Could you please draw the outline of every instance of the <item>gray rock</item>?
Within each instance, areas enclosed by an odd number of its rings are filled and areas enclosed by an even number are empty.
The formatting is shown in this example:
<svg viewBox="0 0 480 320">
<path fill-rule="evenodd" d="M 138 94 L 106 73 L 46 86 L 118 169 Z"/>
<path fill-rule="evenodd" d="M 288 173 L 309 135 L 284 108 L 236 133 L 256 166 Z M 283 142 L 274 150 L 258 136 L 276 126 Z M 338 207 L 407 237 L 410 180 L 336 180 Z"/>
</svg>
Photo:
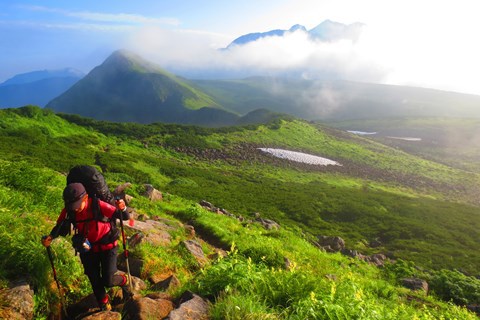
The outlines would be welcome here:
<svg viewBox="0 0 480 320">
<path fill-rule="evenodd" d="M 169 289 L 173 288 L 177 288 L 180 286 L 180 282 L 176 276 L 174 275 L 172 275 L 167 278 L 163 280 L 152 285 L 151 289 L 155 291 L 166 291 Z"/>
<path fill-rule="evenodd" d="M 33 297 L 34 293 L 30 286 L 26 281 L 23 279 L 10 284 L 9 288 L 0 291 L 0 301 L 4 302 L 0 306 L 0 314 L 1 318 L 10 319 L 33 319 L 34 307 L 34 299 Z"/>
<path fill-rule="evenodd" d="M 403 286 L 412 290 L 422 290 L 428 293 L 429 287 L 427 281 L 417 278 L 405 278 L 401 280 L 401 282 Z"/>
<path fill-rule="evenodd" d="M 208 314 L 209 307 L 208 303 L 202 298 L 199 296 L 190 292 L 185 292 L 180 299 L 179 307 L 175 310 L 171 311 L 167 319 L 172 320 L 209 320 L 209 312 Z"/>
<path fill-rule="evenodd" d="M 192 254 L 199 264 L 201 266 L 202 266 L 206 263 L 207 259 L 204 254 L 203 250 L 201 246 L 197 241 L 193 240 L 186 240 L 181 242 L 182 245 Z"/>
<path fill-rule="evenodd" d="M 329 246 L 333 252 L 337 252 L 341 251 L 346 248 L 345 247 L 345 242 L 341 237 L 335 236 L 318 236 L 318 240 L 319 244 L 323 247 L 325 247 Z"/>
<path fill-rule="evenodd" d="M 213 204 L 205 200 L 202 200 L 198 203 L 203 207 L 205 207 L 209 209 L 209 210 L 213 208 L 215 206 L 211 205 Z"/>
<path fill-rule="evenodd" d="M 142 298 L 129 300 L 124 307 L 124 311 L 128 319 L 136 319 L 140 320 L 155 319 L 163 319 L 168 316 L 174 307 L 172 302 L 168 300 L 164 299 L 154 299 L 147 297 L 140 297 Z"/>
<path fill-rule="evenodd" d="M 265 229 L 270 230 L 276 230 L 280 229 L 280 225 L 276 222 L 272 220 L 268 219 L 258 218 L 256 221 L 260 223 Z"/>
<path fill-rule="evenodd" d="M 144 185 L 145 189 L 145 196 L 151 200 L 152 201 L 161 201 L 163 200 L 163 196 L 161 192 L 156 189 L 151 185 L 150 184 L 146 184 Z"/>
<path fill-rule="evenodd" d="M 85 317 L 81 319 L 83 320 L 120 320 L 123 318 L 122 317 L 121 313 L 112 311 L 104 311 L 96 313 Z"/>
</svg>

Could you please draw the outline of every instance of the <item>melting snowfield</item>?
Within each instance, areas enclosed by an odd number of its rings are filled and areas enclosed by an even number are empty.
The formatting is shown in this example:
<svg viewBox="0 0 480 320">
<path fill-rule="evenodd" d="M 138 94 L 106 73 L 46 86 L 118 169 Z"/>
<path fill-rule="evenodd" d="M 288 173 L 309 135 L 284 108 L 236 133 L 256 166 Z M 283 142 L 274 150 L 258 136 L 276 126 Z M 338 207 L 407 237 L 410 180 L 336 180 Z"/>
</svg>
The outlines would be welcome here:
<svg viewBox="0 0 480 320">
<path fill-rule="evenodd" d="M 387 136 L 387 138 L 399 140 L 410 141 L 419 141 L 423 140 L 421 138 L 409 137 L 399 137 Z"/>
<path fill-rule="evenodd" d="M 357 135 L 374 135 L 378 133 L 376 132 L 367 132 L 359 131 L 351 130 L 347 130 L 347 132 Z"/>
<path fill-rule="evenodd" d="M 276 157 L 289 160 L 308 164 L 325 166 L 330 165 L 335 165 L 342 166 L 341 164 L 335 161 L 325 158 L 308 154 L 286 150 L 281 149 L 267 148 L 257 148 L 260 150 L 267 153 L 271 154 Z"/>
</svg>

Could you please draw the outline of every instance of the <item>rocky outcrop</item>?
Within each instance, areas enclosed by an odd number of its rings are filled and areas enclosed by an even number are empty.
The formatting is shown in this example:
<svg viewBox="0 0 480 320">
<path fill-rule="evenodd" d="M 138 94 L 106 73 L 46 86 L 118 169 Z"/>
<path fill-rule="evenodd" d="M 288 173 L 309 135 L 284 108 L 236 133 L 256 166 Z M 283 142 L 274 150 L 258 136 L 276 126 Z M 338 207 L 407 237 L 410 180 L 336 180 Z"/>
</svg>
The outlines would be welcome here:
<svg viewBox="0 0 480 320">
<path fill-rule="evenodd" d="M 153 299 L 149 297 L 141 297 L 141 298 L 129 300 L 124 307 L 124 312 L 130 320 L 131 319 L 145 320 L 154 319 L 163 319 L 169 315 L 174 308 L 173 302 L 169 300 L 160 298 L 156 299 Z"/>
<path fill-rule="evenodd" d="M 166 291 L 173 288 L 173 289 L 176 288 L 180 287 L 180 282 L 176 276 L 175 275 L 171 275 L 166 278 L 153 284 L 151 287 L 151 290 L 158 291 Z"/>
<path fill-rule="evenodd" d="M 325 236 L 321 235 L 317 237 L 318 243 L 318 245 L 328 252 L 339 252 L 345 249 L 345 242 L 341 237 L 335 236 Z"/>
<path fill-rule="evenodd" d="M 259 222 L 265 229 L 270 230 L 276 230 L 280 229 L 280 225 L 276 222 L 270 219 L 259 218 L 255 220 L 255 221 Z"/>
<path fill-rule="evenodd" d="M 253 223 L 254 222 L 260 223 L 265 229 L 270 230 L 276 230 L 280 229 L 280 225 L 276 222 L 274 220 L 262 218 L 260 217 L 260 213 L 257 212 L 253 214 L 254 216 L 254 220 L 249 220 L 247 221 L 244 217 L 240 215 L 238 216 L 234 214 L 230 213 L 230 212 L 223 208 L 217 208 L 211 203 L 205 200 L 202 200 L 198 203 L 205 209 L 212 212 L 230 217 L 237 220 L 241 222 Z"/>
<path fill-rule="evenodd" d="M 197 262 L 198 262 L 199 266 L 204 266 L 207 261 L 207 259 L 204 254 L 203 250 L 201 246 L 197 241 L 193 240 L 185 240 L 187 241 L 182 241 L 181 244 L 188 252 L 190 252 Z"/>
<path fill-rule="evenodd" d="M 84 320 L 120 320 L 123 318 L 122 317 L 121 313 L 113 311 L 101 311 L 103 312 L 98 312 L 82 318 Z"/>
<path fill-rule="evenodd" d="M 404 278 L 400 280 L 403 286 L 412 290 L 422 290 L 426 293 L 428 293 L 429 287 L 427 281 L 417 278 Z"/>
<path fill-rule="evenodd" d="M 364 255 L 356 250 L 346 249 L 344 249 L 340 252 L 344 255 L 364 261 L 372 264 L 378 267 L 379 267 L 383 266 L 388 259 L 387 258 L 384 254 L 374 254 L 370 256 Z"/>
<path fill-rule="evenodd" d="M 208 303 L 204 299 L 197 295 L 193 293 L 187 291 L 182 295 L 177 303 L 179 306 L 178 308 L 172 311 L 166 319 L 171 320 L 208 320 L 209 318 L 208 313 L 209 307 Z"/>
<path fill-rule="evenodd" d="M 152 201 L 162 201 L 163 199 L 163 194 L 152 186 L 153 185 L 147 184 L 144 185 L 145 189 L 145 196 Z"/>
<path fill-rule="evenodd" d="M 0 301 L 3 303 L 0 303 L 0 319 L 33 319 L 34 308 L 34 304 L 33 291 L 30 287 L 26 280 L 19 280 L 10 284 L 9 288 L 0 290 Z"/>
</svg>

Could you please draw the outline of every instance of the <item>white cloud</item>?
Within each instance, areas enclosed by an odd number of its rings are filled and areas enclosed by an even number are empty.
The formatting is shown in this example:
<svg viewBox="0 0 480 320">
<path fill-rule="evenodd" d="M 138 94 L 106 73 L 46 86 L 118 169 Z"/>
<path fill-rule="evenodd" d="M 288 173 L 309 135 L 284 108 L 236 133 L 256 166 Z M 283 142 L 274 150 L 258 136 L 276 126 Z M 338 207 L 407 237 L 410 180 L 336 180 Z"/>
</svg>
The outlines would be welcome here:
<svg viewBox="0 0 480 320">
<path fill-rule="evenodd" d="M 226 47 L 231 40 L 221 35 L 195 32 L 190 31 L 168 30 L 156 27 L 143 28 L 139 33 L 134 34 L 129 42 L 129 49 L 137 52 L 141 55 L 156 62 L 162 66 L 168 68 L 184 69 L 188 68 L 207 71 L 213 69 L 220 71 L 242 73 L 248 75 L 259 75 L 289 73 L 302 74 L 306 77 L 315 78 L 321 77 L 336 78 L 370 82 L 383 81 L 385 69 L 378 65 L 362 52 L 360 41 L 343 40 L 334 42 L 323 42 L 311 39 L 306 32 L 299 30 L 292 32 L 288 32 L 282 37 L 276 36 L 261 38 L 243 45 L 232 46 L 227 50 L 219 50 L 219 48 Z"/>
</svg>

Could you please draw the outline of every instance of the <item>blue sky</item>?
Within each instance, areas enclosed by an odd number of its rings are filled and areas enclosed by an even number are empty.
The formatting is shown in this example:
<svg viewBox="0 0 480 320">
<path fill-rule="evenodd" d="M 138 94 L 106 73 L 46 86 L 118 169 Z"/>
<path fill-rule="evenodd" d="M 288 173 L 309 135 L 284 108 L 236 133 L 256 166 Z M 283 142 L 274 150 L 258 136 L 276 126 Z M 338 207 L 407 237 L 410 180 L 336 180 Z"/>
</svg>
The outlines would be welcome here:
<svg viewBox="0 0 480 320">
<path fill-rule="evenodd" d="M 421 86 L 461 92 L 480 94 L 480 48 L 477 40 L 479 27 L 477 1 L 461 0 L 408 0 L 396 1 L 374 0 L 278 0 L 209 1 L 118 0 L 46 1 L 20 0 L 16 1 L 0 1 L 0 83 L 20 72 L 71 67 L 87 72 L 100 63 L 114 50 L 125 48 L 159 64 L 163 67 L 177 70 L 218 68 L 229 69 L 255 68 L 266 74 L 277 69 L 300 68 L 316 73 L 326 72 L 348 80 Z M 362 22 L 366 26 L 357 42 L 314 43 L 298 32 L 282 39 L 262 40 L 226 54 L 219 54 L 217 49 L 224 47 L 237 37 L 247 33 L 289 28 L 296 23 L 311 29 L 327 19 L 347 24 Z"/>
</svg>

